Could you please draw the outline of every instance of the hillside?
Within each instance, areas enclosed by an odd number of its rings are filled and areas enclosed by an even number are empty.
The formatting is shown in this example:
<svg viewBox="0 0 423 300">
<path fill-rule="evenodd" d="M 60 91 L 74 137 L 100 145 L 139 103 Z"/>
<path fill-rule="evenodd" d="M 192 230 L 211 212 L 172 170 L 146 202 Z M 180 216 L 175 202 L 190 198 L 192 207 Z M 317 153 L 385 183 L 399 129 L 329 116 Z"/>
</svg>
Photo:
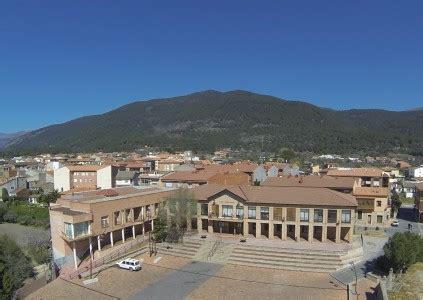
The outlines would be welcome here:
<svg viewBox="0 0 423 300">
<path fill-rule="evenodd" d="M 1 149 L 6 145 L 11 142 L 11 141 L 17 137 L 26 133 L 27 132 L 22 131 L 21 132 L 11 133 L 0 133 L 0 149 Z"/>
<path fill-rule="evenodd" d="M 134 102 L 104 114 L 84 117 L 61 124 L 50 126 L 33 131 L 17 138 L 5 147 L 5 151 L 15 154 L 47 152 L 62 152 L 131 150 L 146 145 L 176 149 L 212 150 L 219 147 L 243 147 L 249 149 L 259 149 L 264 136 L 266 150 L 277 150 L 284 146 L 300 151 L 307 151 L 333 153 L 351 153 L 363 151 L 370 153 L 382 153 L 388 151 L 399 151 L 407 153 L 423 154 L 423 111 L 396 112 L 380 110 L 358 110 L 338 111 L 322 108 L 303 102 L 284 100 L 270 96 L 243 91 L 220 92 L 206 91 L 173 98 Z"/>
</svg>

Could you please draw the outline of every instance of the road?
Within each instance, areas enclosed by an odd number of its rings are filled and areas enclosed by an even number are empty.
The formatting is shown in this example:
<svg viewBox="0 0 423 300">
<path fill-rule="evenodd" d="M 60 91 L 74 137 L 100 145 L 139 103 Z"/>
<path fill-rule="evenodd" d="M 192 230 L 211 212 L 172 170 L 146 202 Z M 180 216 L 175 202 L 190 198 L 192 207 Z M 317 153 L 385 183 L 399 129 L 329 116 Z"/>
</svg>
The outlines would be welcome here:
<svg viewBox="0 0 423 300">
<path fill-rule="evenodd" d="M 420 234 L 423 234 L 423 225 L 416 222 L 416 213 L 412 205 L 403 205 L 400 209 L 397 218 L 399 225 L 398 227 L 391 227 L 386 230 L 387 238 L 379 238 L 367 236 L 363 236 L 363 261 L 355 265 L 335 272 L 330 274 L 339 281 L 345 284 L 355 282 L 355 275 L 357 272 L 357 278 L 361 278 L 365 276 L 366 273 L 371 272 L 374 268 L 374 264 L 377 258 L 383 254 L 383 247 L 390 237 L 391 237 L 398 232 L 408 232 L 408 224 L 412 224 L 412 232 Z"/>
</svg>

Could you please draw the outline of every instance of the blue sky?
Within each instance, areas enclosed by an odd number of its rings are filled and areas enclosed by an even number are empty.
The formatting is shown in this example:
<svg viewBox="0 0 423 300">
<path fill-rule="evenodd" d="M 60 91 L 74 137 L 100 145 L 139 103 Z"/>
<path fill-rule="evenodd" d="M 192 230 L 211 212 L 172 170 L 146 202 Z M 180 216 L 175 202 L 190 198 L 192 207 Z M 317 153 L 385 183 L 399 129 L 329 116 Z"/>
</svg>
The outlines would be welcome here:
<svg viewBox="0 0 423 300">
<path fill-rule="evenodd" d="M 423 105 L 423 1 L 335 1 L 197 1 L 78 1 L 16 0 L 0 2 L 0 132 L 11 132 L 41 127 L 70 120 L 79 116 L 102 113 L 132 101 L 175 96 L 208 89 L 222 90 L 243 89 L 294 100 L 302 100 L 321 106 L 338 109 L 359 108 L 381 108 L 395 110 L 404 110 Z"/>
</svg>

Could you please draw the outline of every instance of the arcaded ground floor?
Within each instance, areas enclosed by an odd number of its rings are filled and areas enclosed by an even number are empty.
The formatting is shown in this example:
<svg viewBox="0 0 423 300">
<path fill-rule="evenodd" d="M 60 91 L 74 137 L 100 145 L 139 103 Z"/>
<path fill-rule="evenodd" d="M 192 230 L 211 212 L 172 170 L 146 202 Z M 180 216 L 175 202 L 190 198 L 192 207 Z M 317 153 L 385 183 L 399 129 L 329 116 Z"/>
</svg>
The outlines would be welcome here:
<svg viewBox="0 0 423 300">
<path fill-rule="evenodd" d="M 349 224 L 341 225 L 343 224 L 302 223 L 277 223 L 261 221 L 239 220 L 228 221 L 226 220 L 212 220 L 203 218 L 193 221 L 193 225 L 199 234 L 229 234 L 242 236 L 246 238 L 249 237 L 273 239 L 278 239 L 284 241 L 296 241 L 323 242 L 332 241 L 336 243 L 352 241 L 353 233 L 352 226 Z"/>
<path fill-rule="evenodd" d="M 82 280 L 77 279 L 70 282 L 60 279 L 56 280 L 30 295 L 28 299 L 137 299 L 269 299 L 311 299 L 316 300 L 325 299 L 347 299 L 346 286 L 338 282 L 328 274 L 322 273 L 309 273 L 252 267 L 229 265 L 220 265 L 203 262 L 194 262 L 188 259 L 164 255 L 158 263 L 154 263 L 154 258 L 144 255 L 136 258 L 143 258 L 145 262 L 141 271 L 135 272 L 111 267 L 97 274 L 98 282 L 84 287 Z M 358 283 L 358 297 L 351 295 L 350 299 L 374 299 L 374 283 L 366 279 L 361 279 Z"/>
<path fill-rule="evenodd" d="M 154 219 L 140 224 L 131 224 L 121 229 L 106 232 L 103 234 L 90 236 L 80 240 L 74 241 L 67 241 L 58 236 L 53 242 L 53 251 L 56 265 L 60 269 L 65 269 L 71 267 L 75 269 L 81 264 L 84 259 L 91 257 L 94 259 L 104 256 L 105 253 L 110 253 L 117 246 L 139 239 L 143 240 L 147 239 L 154 228 Z M 65 253 L 61 253 L 56 250 L 59 246 L 66 249 Z"/>
</svg>

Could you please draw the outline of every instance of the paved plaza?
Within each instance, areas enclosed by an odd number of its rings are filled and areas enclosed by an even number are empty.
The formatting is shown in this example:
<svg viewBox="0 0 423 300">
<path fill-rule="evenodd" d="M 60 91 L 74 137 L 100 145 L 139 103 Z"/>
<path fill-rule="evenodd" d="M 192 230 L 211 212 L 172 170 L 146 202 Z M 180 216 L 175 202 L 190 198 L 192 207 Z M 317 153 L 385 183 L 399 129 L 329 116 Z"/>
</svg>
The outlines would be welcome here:
<svg viewBox="0 0 423 300">
<path fill-rule="evenodd" d="M 81 280 L 66 281 L 62 279 L 58 279 L 29 296 L 28 299 L 149 299 L 266 299 L 280 298 L 283 294 L 283 299 L 346 299 L 346 287 L 326 273 L 310 273 L 231 265 L 221 265 L 204 262 L 194 262 L 189 259 L 171 256 L 165 256 L 155 265 L 154 259 L 145 254 L 139 257 L 145 259 L 145 264 L 140 272 L 132 272 L 114 267 L 101 271 L 97 276 L 99 282 L 84 287 Z M 374 284 L 363 278 L 359 283 L 360 294 L 359 299 L 365 299 L 366 293 L 371 294 Z"/>
</svg>

